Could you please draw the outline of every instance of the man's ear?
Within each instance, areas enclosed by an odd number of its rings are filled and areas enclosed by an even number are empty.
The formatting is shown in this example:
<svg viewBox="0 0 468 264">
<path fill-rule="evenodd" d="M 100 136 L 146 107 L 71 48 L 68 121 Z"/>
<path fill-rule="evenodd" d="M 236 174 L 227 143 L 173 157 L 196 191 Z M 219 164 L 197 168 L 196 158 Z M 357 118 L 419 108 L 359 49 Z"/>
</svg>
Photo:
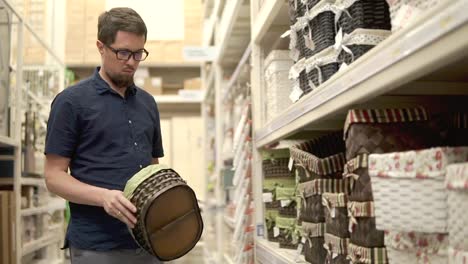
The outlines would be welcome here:
<svg viewBox="0 0 468 264">
<path fill-rule="evenodd" d="M 96 43 L 96 45 L 100 54 L 102 55 L 104 52 L 104 45 L 101 41 L 97 40 Z"/>
</svg>

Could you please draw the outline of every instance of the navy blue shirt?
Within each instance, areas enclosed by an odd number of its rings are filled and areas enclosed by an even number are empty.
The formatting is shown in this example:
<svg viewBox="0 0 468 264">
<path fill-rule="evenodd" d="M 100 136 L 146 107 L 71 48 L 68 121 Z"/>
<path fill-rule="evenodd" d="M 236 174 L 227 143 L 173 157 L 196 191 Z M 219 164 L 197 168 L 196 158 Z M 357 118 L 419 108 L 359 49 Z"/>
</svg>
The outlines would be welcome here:
<svg viewBox="0 0 468 264">
<path fill-rule="evenodd" d="M 116 93 L 100 76 L 98 67 L 93 76 L 70 87 L 58 94 L 52 103 L 51 111 L 49 116 L 45 150 L 46 154 L 55 154 L 70 158 L 70 171 L 72 176 L 85 183 L 104 188 L 119 190 L 123 190 L 127 180 L 142 168 L 151 164 L 153 158 L 163 157 L 163 151 L 160 127 L 159 113 L 154 98 L 145 91 L 133 85 L 127 88 L 125 98 Z M 82 249 L 103 251 L 113 249 L 131 249 L 137 247 L 125 224 L 110 215 L 101 207 L 70 203 L 71 219 L 67 232 L 67 239 L 71 246 Z"/>
</svg>

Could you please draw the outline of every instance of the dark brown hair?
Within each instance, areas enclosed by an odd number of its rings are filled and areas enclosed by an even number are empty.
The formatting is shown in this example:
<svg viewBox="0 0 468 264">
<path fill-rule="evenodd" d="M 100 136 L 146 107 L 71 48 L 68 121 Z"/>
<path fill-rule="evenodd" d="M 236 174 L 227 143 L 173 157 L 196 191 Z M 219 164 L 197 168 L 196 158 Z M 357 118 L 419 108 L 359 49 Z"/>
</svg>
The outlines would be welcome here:
<svg viewBox="0 0 468 264">
<path fill-rule="evenodd" d="M 114 8 L 101 14 L 98 19 L 98 40 L 107 45 L 110 45 L 114 43 L 117 32 L 120 31 L 130 32 L 139 35 L 144 36 L 146 42 L 147 34 L 147 29 L 145 24 L 143 20 L 137 12 L 130 8 L 122 7 Z"/>
</svg>

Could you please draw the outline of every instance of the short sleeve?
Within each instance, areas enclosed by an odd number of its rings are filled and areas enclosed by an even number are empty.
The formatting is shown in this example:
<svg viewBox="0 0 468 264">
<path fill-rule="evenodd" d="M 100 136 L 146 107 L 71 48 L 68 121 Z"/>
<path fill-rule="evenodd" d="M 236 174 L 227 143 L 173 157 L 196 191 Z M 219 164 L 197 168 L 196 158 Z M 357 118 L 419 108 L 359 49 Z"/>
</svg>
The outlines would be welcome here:
<svg viewBox="0 0 468 264">
<path fill-rule="evenodd" d="M 156 116 L 156 120 L 154 129 L 153 144 L 152 154 L 153 158 L 160 158 L 164 156 L 164 152 L 163 148 L 161 131 L 160 120 L 159 112 L 156 103 L 154 103 L 155 105 Z"/>
<path fill-rule="evenodd" d="M 78 123 L 77 112 L 73 105 L 73 103 L 68 94 L 62 93 L 58 94 L 52 103 L 49 117 L 47 125 L 47 129 L 45 149 L 45 154 L 54 154 L 65 157 L 71 158 L 75 151 L 78 139 Z"/>
</svg>

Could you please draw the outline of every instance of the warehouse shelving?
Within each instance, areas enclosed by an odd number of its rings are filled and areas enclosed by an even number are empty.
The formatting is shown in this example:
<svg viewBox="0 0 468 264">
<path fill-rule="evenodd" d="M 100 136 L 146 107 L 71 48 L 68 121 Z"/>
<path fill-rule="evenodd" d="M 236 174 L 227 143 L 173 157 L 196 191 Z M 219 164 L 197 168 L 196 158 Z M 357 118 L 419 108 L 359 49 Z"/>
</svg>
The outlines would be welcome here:
<svg viewBox="0 0 468 264">
<path fill-rule="evenodd" d="M 48 246 L 54 243 L 60 242 L 63 238 L 59 235 L 55 234 L 50 234 L 36 240 L 26 243 L 23 247 L 21 254 L 24 256 L 38 250 Z M 52 261 L 54 260 L 50 260 L 48 261 Z"/>
<path fill-rule="evenodd" d="M 64 200 L 60 198 L 55 198 L 50 201 L 48 201 L 47 205 L 36 207 L 24 209 L 21 210 L 21 216 L 28 216 L 41 214 L 46 213 L 52 213 L 55 211 L 60 210 L 64 210 L 66 207 L 65 200 Z"/>
<path fill-rule="evenodd" d="M 283 264 L 298 263 L 296 264 L 309 263 L 304 260 L 304 257 L 299 255 L 296 250 L 291 250 L 279 248 L 278 244 L 270 242 L 262 238 L 256 238 L 256 259 L 258 263 L 263 264 Z"/>
</svg>

